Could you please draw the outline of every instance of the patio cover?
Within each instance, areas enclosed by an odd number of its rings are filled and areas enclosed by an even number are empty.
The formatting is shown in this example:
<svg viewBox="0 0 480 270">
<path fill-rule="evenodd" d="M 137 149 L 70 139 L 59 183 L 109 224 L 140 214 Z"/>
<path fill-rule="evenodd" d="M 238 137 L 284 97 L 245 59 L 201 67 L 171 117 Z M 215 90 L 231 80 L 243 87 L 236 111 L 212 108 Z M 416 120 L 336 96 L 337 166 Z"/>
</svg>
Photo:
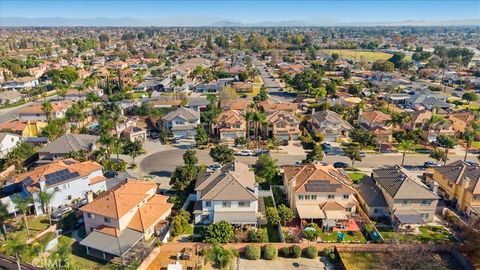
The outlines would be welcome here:
<svg viewBox="0 0 480 270">
<path fill-rule="evenodd" d="M 257 219 L 256 214 L 255 212 L 227 212 L 215 211 L 214 214 L 214 223 L 224 220 L 230 222 L 228 223 L 237 224 L 255 224 L 257 223 Z"/>
<path fill-rule="evenodd" d="M 319 205 L 297 205 L 297 211 L 301 219 L 324 219 L 325 215 L 323 211 L 321 210 Z"/>
<path fill-rule="evenodd" d="M 420 215 L 420 214 L 412 209 L 397 209 L 394 214 L 394 215 L 398 221 L 402 224 L 424 224 L 426 223 Z"/>
<path fill-rule="evenodd" d="M 325 211 L 325 216 L 326 214 L 327 219 L 334 220 L 347 220 L 348 218 L 344 212 L 342 211 Z"/>
<path fill-rule="evenodd" d="M 144 235 L 143 233 L 127 228 L 121 234 L 118 238 L 112 235 L 106 234 L 95 230 L 80 242 L 80 246 L 81 245 L 101 251 L 112 255 L 121 256 L 137 243 Z"/>
</svg>

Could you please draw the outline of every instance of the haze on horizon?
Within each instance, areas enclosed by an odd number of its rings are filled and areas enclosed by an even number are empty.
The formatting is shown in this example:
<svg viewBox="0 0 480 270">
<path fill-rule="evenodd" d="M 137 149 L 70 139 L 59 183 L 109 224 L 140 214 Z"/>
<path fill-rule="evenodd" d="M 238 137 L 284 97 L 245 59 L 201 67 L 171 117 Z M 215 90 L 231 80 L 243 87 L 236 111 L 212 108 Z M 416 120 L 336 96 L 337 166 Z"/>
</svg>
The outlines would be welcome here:
<svg viewBox="0 0 480 270">
<path fill-rule="evenodd" d="M 130 25 L 134 26 L 149 25 L 188 25 L 193 26 L 216 25 L 253 25 L 257 24 L 266 25 L 343 25 L 359 22 L 364 23 L 413 22 L 429 24 L 461 24 L 468 21 L 466 24 L 480 25 L 480 1 L 454 1 L 450 0 L 438 1 L 427 0 L 413 1 L 394 1 L 390 0 L 380 1 L 373 0 L 345 1 L 319 1 L 309 0 L 293 1 L 285 0 L 281 1 L 265 0 L 256 1 L 246 0 L 207 1 L 199 0 L 170 1 L 154 0 L 131 1 L 127 0 L 120 1 L 98 0 L 76 1 L 54 0 L 46 1 L 16 0 L 0 0 L 0 26 L 37 24 L 54 25 L 86 24 L 91 25 Z"/>
</svg>

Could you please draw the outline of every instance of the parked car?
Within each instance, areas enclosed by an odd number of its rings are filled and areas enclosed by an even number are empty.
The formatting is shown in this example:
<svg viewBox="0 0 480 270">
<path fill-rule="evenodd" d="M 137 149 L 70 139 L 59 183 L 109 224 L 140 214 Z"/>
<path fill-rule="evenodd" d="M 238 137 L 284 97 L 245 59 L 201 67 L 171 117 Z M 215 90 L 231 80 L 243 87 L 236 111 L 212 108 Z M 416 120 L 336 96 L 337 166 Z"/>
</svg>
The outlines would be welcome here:
<svg viewBox="0 0 480 270">
<path fill-rule="evenodd" d="M 66 214 L 73 210 L 72 207 L 66 206 L 61 208 L 60 208 L 54 211 L 53 211 L 51 215 L 52 219 L 58 219 L 63 217 L 67 215 Z"/>
<path fill-rule="evenodd" d="M 426 168 L 430 168 L 438 166 L 433 162 L 429 161 L 425 161 L 427 162 L 424 162 L 424 167 Z"/>
<path fill-rule="evenodd" d="M 153 133 L 150 133 L 150 137 L 153 139 L 158 139 L 159 138 L 159 134 L 155 132 L 151 132 Z"/>
<path fill-rule="evenodd" d="M 118 176 L 118 172 L 114 171 L 108 171 L 104 173 L 104 176 L 108 178 L 116 178 L 114 177 Z"/>
<path fill-rule="evenodd" d="M 365 156 L 366 158 L 366 154 L 367 155 L 365 151 L 360 151 L 359 153 L 360 157 L 364 158 Z"/>
<path fill-rule="evenodd" d="M 269 154 L 269 150 L 263 149 L 258 149 L 256 150 L 255 151 L 255 155 L 258 156 L 262 155 L 263 154 Z"/>
<path fill-rule="evenodd" d="M 254 152 L 251 150 L 242 150 L 238 152 L 237 155 L 242 156 L 254 156 Z"/>
<path fill-rule="evenodd" d="M 347 163 L 343 162 L 336 162 L 333 164 L 334 168 L 348 168 L 349 166 Z"/>
<path fill-rule="evenodd" d="M 220 170 L 222 167 L 222 165 L 218 164 L 213 164 L 209 166 L 208 166 L 206 170 L 206 172 L 214 172 Z"/>
</svg>

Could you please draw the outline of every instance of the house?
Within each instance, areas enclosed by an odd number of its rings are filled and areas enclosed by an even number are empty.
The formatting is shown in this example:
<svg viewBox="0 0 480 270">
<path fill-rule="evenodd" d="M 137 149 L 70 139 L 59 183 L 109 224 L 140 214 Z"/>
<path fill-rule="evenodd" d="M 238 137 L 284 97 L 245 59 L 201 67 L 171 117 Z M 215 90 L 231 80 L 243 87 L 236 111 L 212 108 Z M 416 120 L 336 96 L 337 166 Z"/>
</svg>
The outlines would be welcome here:
<svg viewBox="0 0 480 270">
<path fill-rule="evenodd" d="M 21 101 L 23 98 L 23 94 L 15 90 L 11 90 L 9 91 L 4 91 L 0 92 L 0 103 L 1 105 L 5 105 L 15 103 Z"/>
<path fill-rule="evenodd" d="M 31 104 L 23 108 L 18 111 L 19 120 L 30 121 L 40 121 L 47 122 L 49 118 L 61 118 L 65 117 L 65 114 L 68 108 L 72 106 L 72 101 L 68 100 L 61 101 L 57 101 L 51 102 L 52 107 L 52 111 L 48 117 L 47 113 L 43 111 L 42 104 L 38 103 Z"/>
<path fill-rule="evenodd" d="M 194 98 L 191 97 L 187 98 L 187 103 L 186 107 L 193 109 L 196 111 L 200 112 L 204 112 L 210 104 L 210 100 L 206 98 Z"/>
<path fill-rule="evenodd" d="M 97 97 L 101 97 L 104 94 L 103 89 L 97 88 L 86 88 L 88 89 L 81 90 L 81 91 L 77 89 L 69 89 L 66 93 L 64 99 L 69 100 L 75 101 L 86 100 L 88 95 L 91 93 L 92 94 Z"/>
<path fill-rule="evenodd" d="M 219 136 L 221 142 L 233 143 L 236 138 L 245 138 L 246 134 L 246 128 L 247 124 L 246 119 L 244 115 L 241 111 L 237 110 L 228 110 L 221 113 L 217 118 L 216 122 L 213 127 L 214 133 Z"/>
<path fill-rule="evenodd" d="M 388 120 L 389 122 L 392 118 L 388 115 L 380 111 L 374 110 L 372 111 L 366 111 L 359 113 L 359 118 L 358 120 L 359 124 L 363 125 L 369 129 L 373 129 L 378 127 L 385 128 L 388 124 Z"/>
<path fill-rule="evenodd" d="M 106 260 L 110 260 L 115 257 L 122 257 L 138 243 L 149 240 L 155 234 L 164 234 L 169 226 L 167 219 L 170 215 L 173 204 L 167 203 L 167 197 L 156 193 L 157 189 L 157 184 L 151 181 L 127 180 L 126 182 L 107 192 L 94 199 L 93 200 L 92 194 L 88 194 L 88 203 L 79 209 L 83 212 L 83 218 L 87 235 L 84 239 L 80 241 L 80 245 L 84 246 L 88 255 L 97 257 Z"/>
<path fill-rule="evenodd" d="M 39 85 L 38 79 L 34 77 L 22 77 L 10 81 L 6 81 L 3 86 L 2 88 L 15 90 L 16 89 L 26 89 L 35 87 Z"/>
<path fill-rule="evenodd" d="M 420 105 L 426 109 L 431 110 L 436 107 L 447 110 L 453 106 L 453 105 L 447 102 L 447 97 L 439 93 L 433 92 L 429 90 L 424 89 L 424 90 L 415 91 L 413 95 L 411 95 L 409 99 L 405 100 L 406 106 L 413 108 L 417 105 Z"/>
<path fill-rule="evenodd" d="M 194 220 L 195 224 L 209 224 L 218 222 L 223 220 L 235 225 L 257 225 L 258 203 L 258 186 L 255 180 L 254 174 L 247 165 L 236 160 L 234 163 L 223 167 L 222 169 L 211 173 L 203 173 L 198 177 L 195 185 L 196 199 L 194 206 Z"/>
<path fill-rule="evenodd" d="M 453 130 L 460 133 L 464 133 L 467 127 L 474 121 L 475 121 L 475 116 L 470 112 L 456 112 L 458 113 L 453 113 L 448 115 L 448 119 L 452 122 L 453 126 Z"/>
<path fill-rule="evenodd" d="M 443 135 L 449 136 L 453 136 L 455 135 L 455 131 L 453 128 L 453 122 L 449 119 L 444 119 L 444 121 L 440 121 L 434 124 L 428 129 L 427 134 L 427 140 L 430 142 L 434 142 L 436 141 L 438 136 Z"/>
<path fill-rule="evenodd" d="M 71 152 L 86 151 L 87 154 L 91 154 L 96 148 L 96 143 L 99 138 L 98 136 L 83 134 L 66 134 L 49 143 L 43 147 L 38 151 L 39 159 L 38 163 L 48 163 L 56 160 L 65 158 L 66 155 Z"/>
<path fill-rule="evenodd" d="M 13 150 L 21 141 L 21 136 L 14 134 L 1 132 L 0 135 L 0 158 L 5 158 L 7 154 Z"/>
<path fill-rule="evenodd" d="M 98 192 L 107 190 L 106 179 L 103 175 L 102 166 L 96 162 L 91 161 L 79 162 L 72 159 L 65 159 L 41 166 L 37 167 L 30 171 L 21 174 L 15 175 L 10 179 L 7 179 L 2 188 L 2 194 L 9 196 L 3 198 L 1 202 L 12 202 L 13 209 L 15 208 L 12 200 L 16 194 L 23 196 L 33 196 L 33 207 L 34 211 L 37 215 L 44 214 L 44 208 L 38 198 L 40 192 L 48 192 L 53 196 L 49 206 L 52 210 L 67 205 L 69 205 L 78 200 L 84 198 L 88 191 Z"/>
<path fill-rule="evenodd" d="M 9 132 L 17 134 L 24 138 L 38 137 L 40 134 L 43 128 L 47 126 L 47 123 L 38 121 L 36 122 L 16 120 L 13 120 L 2 123 L 0 123 L 0 131 Z"/>
<path fill-rule="evenodd" d="M 411 121 L 403 123 L 402 128 L 406 130 L 410 130 L 422 128 L 427 121 L 431 118 L 433 114 L 431 111 L 427 110 L 422 110 L 424 111 L 415 111 L 410 113 Z"/>
<path fill-rule="evenodd" d="M 136 117 L 127 117 L 121 116 L 115 127 L 115 133 L 117 137 L 119 137 L 123 130 L 124 130 L 129 127 L 138 125 L 137 124 L 138 118 Z"/>
<path fill-rule="evenodd" d="M 389 210 L 388 205 L 382 192 L 379 187 L 377 187 L 373 178 L 369 177 L 365 177 L 357 184 L 356 189 L 358 196 L 359 204 L 365 211 L 369 218 L 374 219 L 389 218 Z"/>
<path fill-rule="evenodd" d="M 200 122 L 200 115 L 199 111 L 185 107 L 181 107 L 176 110 L 171 112 L 162 118 L 163 122 L 164 128 L 171 130 L 174 137 L 183 138 L 190 138 L 196 136 L 196 129 Z"/>
<path fill-rule="evenodd" d="M 121 136 L 127 139 L 132 142 L 136 141 L 136 140 L 140 141 L 144 141 L 145 140 L 147 136 L 146 133 L 146 129 L 141 128 L 141 127 L 134 126 L 130 126 L 124 129 L 123 129 L 119 136 Z"/>
<path fill-rule="evenodd" d="M 480 216 L 480 164 L 469 163 L 459 160 L 446 165 L 429 169 L 431 173 L 427 175 L 427 182 L 433 182 L 438 184 L 438 189 L 437 193 L 444 199 L 451 202 L 452 206 L 469 216 Z"/>
<path fill-rule="evenodd" d="M 283 181 L 286 191 L 289 207 L 296 213 L 303 223 L 312 222 L 320 222 L 322 226 L 328 230 L 333 227 L 338 223 L 344 222 L 349 220 L 352 214 L 356 212 L 356 206 L 357 202 L 354 196 L 355 192 L 351 185 L 351 179 L 342 171 L 330 165 L 314 164 L 300 165 L 302 166 L 292 165 L 283 166 L 284 172 Z"/>
<path fill-rule="evenodd" d="M 300 121 L 293 112 L 287 111 L 277 110 L 272 111 L 267 111 L 267 123 L 265 126 L 264 131 L 267 136 L 275 138 L 281 141 L 285 141 L 298 140 L 298 136 L 300 133 L 299 125 Z"/>
<path fill-rule="evenodd" d="M 341 138 L 348 137 L 349 133 L 353 128 L 349 123 L 341 118 L 341 116 L 334 112 L 329 110 L 323 110 L 321 111 L 312 113 L 311 125 L 313 130 L 316 134 L 320 134 L 324 135 L 324 140 L 328 142 L 335 142 Z"/>
<path fill-rule="evenodd" d="M 146 91 L 164 91 L 164 86 L 161 81 L 157 80 L 147 80 L 140 83 L 133 88 L 134 91 L 141 91 L 145 92 Z"/>
<path fill-rule="evenodd" d="M 364 206 L 367 213 L 374 217 L 384 216 L 389 218 L 397 229 L 404 229 L 408 230 L 413 229 L 426 223 L 432 222 L 438 201 L 438 196 L 431 190 L 415 175 L 399 165 L 388 168 L 376 169 L 372 172 L 372 182 L 361 183 L 368 186 L 362 187 L 359 191 L 360 203 Z M 382 193 L 385 203 L 377 201 L 382 198 L 377 198 L 374 204 L 369 196 Z M 364 192 L 368 189 L 378 189 L 372 193 Z M 388 211 L 384 208 L 386 203 Z"/>
<path fill-rule="evenodd" d="M 297 104 L 293 103 L 278 102 L 272 103 L 267 100 L 259 103 L 258 106 L 263 110 L 261 111 L 267 112 L 277 110 L 289 112 L 294 113 L 298 111 L 298 107 Z"/>
</svg>

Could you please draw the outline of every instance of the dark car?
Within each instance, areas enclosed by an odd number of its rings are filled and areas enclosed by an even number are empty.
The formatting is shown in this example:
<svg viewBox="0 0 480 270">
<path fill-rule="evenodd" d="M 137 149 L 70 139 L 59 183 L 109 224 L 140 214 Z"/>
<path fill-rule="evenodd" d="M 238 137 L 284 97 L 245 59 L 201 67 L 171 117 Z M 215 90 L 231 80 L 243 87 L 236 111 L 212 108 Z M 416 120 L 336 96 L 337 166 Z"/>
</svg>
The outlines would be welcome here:
<svg viewBox="0 0 480 270">
<path fill-rule="evenodd" d="M 343 162 L 336 162 L 333 164 L 334 168 L 348 168 L 349 166 L 347 163 Z"/>
<path fill-rule="evenodd" d="M 108 178 L 114 178 L 119 175 L 118 174 L 116 171 L 106 171 L 108 172 L 104 173 L 104 176 Z"/>
<path fill-rule="evenodd" d="M 430 168 L 438 166 L 433 162 L 429 161 L 425 161 L 427 162 L 424 162 L 424 167 L 426 168 Z"/>
</svg>

